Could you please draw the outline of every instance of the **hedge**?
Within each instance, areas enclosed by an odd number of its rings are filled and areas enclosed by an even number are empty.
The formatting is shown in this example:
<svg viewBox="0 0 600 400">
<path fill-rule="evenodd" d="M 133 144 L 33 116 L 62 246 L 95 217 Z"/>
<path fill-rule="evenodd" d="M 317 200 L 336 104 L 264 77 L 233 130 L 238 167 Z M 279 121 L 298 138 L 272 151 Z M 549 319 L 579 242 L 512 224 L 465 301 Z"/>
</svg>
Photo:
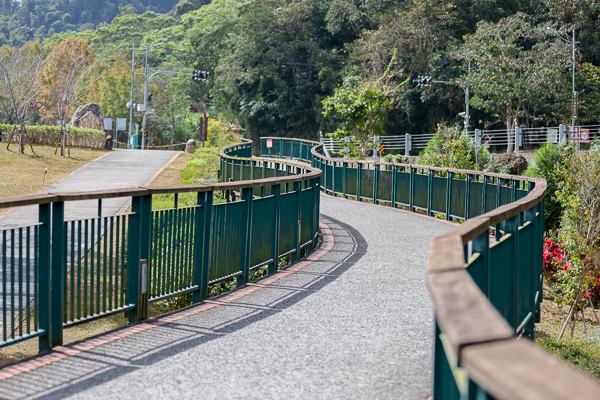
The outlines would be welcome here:
<svg viewBox="0 0 600 400">
<path fill-rule="evenodd" d="M 71 127 L 71 145 L 78 147 L 100 148 L 103 146 L 105 133 L 99 130 L 84 128 L 79 128 Z M 48 145 L 55 145 L 59 142 L 60 136 L 60 130 L 58 126 L 31 125 L 25 127 L 32 140 L 33 144 Z M 0 124 L 0 131 L 7 134 L 3 140 L 7 141 L 15 125 L 4 124 Z"/>
</svg>

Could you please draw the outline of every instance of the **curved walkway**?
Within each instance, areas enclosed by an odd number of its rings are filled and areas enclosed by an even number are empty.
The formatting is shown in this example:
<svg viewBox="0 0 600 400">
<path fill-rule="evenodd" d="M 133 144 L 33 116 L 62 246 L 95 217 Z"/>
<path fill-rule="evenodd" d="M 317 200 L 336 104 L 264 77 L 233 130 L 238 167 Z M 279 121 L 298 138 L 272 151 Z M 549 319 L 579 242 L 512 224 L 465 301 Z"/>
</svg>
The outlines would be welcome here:
<svg viewBox="0 0 600 400">
<path fill-rule="evenodd" d="M 321 206 L 324 240 L 310 257 L 266 279 L 219 298 L 148 323 L 136 325 L 80 344 L 58 349 L 50 354 L 0 371 L 0 398 L 124 398 L 283 399 L 291 398 L 424 399 L 431 393 L 433 328 L 433 313 L 425 283 L 425 268 L 430 239 L 452 228 L 444 222 L 387 208 L 322 196 Z"/>
</svg>

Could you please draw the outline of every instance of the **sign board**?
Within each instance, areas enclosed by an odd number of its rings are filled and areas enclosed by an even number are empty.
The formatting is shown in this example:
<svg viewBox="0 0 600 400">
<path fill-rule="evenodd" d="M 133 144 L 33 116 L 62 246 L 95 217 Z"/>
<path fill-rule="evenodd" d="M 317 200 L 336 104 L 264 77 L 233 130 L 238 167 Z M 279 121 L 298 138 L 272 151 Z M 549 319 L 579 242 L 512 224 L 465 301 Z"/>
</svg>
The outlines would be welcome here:
<svg viewBox="0 0 600 400">
<path fill-rule="evenodd" d="M 37 102 L 35 107 L 38 109 L 40 109 L 42 107 L 42 103 L 41 102 Z"/>
<path fill-rule="evenodd" d="M 137 104 L 137 111 L 140 112 L 144 112 L 146 111 L 146 107 L 145 104 Z"/>
<path fill-rule="evenodd" d="M 590 135 L 589 128 L 581 128 L 580 130 L 580 134 L 579 141 L 589 143 L 590 139 Z"/>
<path fill-rule="evenodd" d="M 192 113 L 204 113 L 205 111 L 205 105 L 203 104 L 190 104 L 189 108 L 189 112 Z"/>
<path fill-rule="evenodd" d="M 572 119 L 577 119 L 578 111 L 578 92 L 574 91 L 572 93 Z"/>
<path fill-rule="evenodd" d="M 116 122 L 117 128 L 117 130 L 126 130 L 126 118 L 117 118 L 117 124 Z"/>
<path fill-rule="evenodd" d="M 34 101 L 30 101 L 28 105 L 28 107 L 32 107 L 32 108 L 36 106 Z"/>
<path fill-rule="evenodd" d="M 554 128 L 548 128 L 547 131 L 547 143 L 558 143 L 559 139 L 559 133 L 558 129 Z"/>
<path fill-rule="evenodd" d="M 113 122 L 112 118 L 104 118 L 104 129 L 107 130 L 112 130 L 113 126 Z"/>
<path fill-rule="evenodd" d="M 579 140 L 580 130 L 580 126 L 569 126 L 569 139 L 570 141 L 574 141 Z"/>
<path fill-rule="evenodd" d="M 273 148 L 273 144 L 272 139 L 267 139 L 266 142 L 266 147 L 269 149 Z"/>
</svg>

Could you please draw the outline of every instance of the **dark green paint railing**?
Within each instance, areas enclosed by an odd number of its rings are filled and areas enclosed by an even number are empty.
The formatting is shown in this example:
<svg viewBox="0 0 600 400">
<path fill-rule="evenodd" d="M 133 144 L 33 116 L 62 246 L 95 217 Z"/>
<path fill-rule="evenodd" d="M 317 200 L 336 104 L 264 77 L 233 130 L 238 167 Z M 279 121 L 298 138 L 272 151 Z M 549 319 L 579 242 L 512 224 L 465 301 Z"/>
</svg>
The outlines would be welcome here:
<svg viewBox="0 0 600 400">
<path fill-rule="evenodd" d="M 39 223 L 18 227 L 5 227 L 0 230 L 2 309 L 2 335 L 0 347 L 39 336 L 41 351 L 63 344 L 63 327 L 126 311 L 130 322 L 147 318 L 147 304 L 191 292 L 192 302 L 198 302 L 207 298 L 209 285 L 234 278 L 239 286 L 248 282 L 250 271 L 266 266 L 270 274 L 277 270 L 281 258 L 299 259 L 312 250 L 318 242 L 318 212 L 320 171 L 311 167 L 282 161 L 251 160 L 251 141 L 221 149 L 224 183 L 157 188 L 153 187 L 54 195 L 40 195 L 0 200 L 0 208 L 38 204 Z M 98 217 L 65 221 L 65 202 L 95 199 L 98 203 Z M 131 198 L 131 212 L 110 216 L 101 216 L 102 200 L 114 197 Z M 152 195 L 174 193 L 174 208 L 166 210 L 152 210 Z M 196 192 L 197 200 L 194 206 L 179 207 L 178 194 Z"/>
<path fill-rule="evenodd" d="M 465 222 L 433 241 L 428 267 L 427 278 L 436 313 L 434 373 L 434 399 L 466 399 L 595 398 L 598 394 L 598 386 L 588 379 L 555 362 L 521 337 L 534 338 L 534 322 L 539 322 L 542 297 L 542 268 L 544 205 L 546 182 L 542 179 L 415 165 L 366 162 L 328 158 L 323 155 L 320 143 L 294 139 L 261 138 L 261 155 L 305 161 L 322 170 L 321 189 L 331 195 L 419 211 L 427 215 Z M 568 397 L 563 396 L 567 387 Z"/>
</svg>

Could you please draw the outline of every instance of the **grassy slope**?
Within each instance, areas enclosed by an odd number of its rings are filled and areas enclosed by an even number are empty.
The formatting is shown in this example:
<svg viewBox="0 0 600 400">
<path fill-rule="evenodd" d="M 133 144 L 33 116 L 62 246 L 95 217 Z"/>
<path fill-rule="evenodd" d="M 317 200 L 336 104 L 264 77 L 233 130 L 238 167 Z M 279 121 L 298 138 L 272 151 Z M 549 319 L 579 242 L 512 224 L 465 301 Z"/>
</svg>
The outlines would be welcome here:
<svg viewBox="0 0 600 400">
<path fill-rule="evenodd" d="M 600 327 L 591 309 L 586 309 L 585 314 L 587 333 L 586 335 L 580 312 L 578 312 L 573 338 L 571 340 L 571 324 L 568 325 L 560 342 L 557 339 L 567 316 L 569 312 L 569 306 L 560 307 L 555 303 L 545 287 L 545 294 L 542 306 L 541 322 L 536 325 L 536 344 L 545 350 L 557 356 L 596 379 L 600 382 Z"/>
</svg>

